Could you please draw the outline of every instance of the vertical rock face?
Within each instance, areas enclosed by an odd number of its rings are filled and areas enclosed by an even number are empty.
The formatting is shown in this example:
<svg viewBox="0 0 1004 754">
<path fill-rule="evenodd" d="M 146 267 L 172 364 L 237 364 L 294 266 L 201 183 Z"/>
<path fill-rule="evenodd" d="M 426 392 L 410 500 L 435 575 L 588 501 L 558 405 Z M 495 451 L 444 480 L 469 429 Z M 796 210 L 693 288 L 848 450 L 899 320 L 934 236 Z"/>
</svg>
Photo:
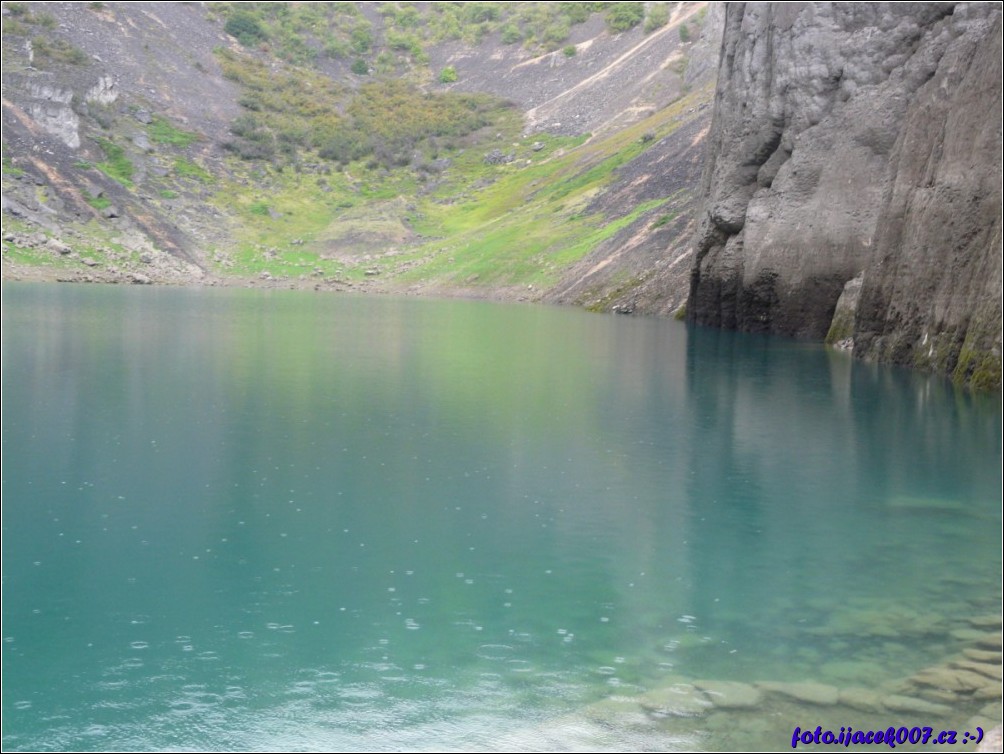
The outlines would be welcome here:
<svg viewBox="0 0 1004 754">
<path fill-rule="evenodd" d="M 1000 385 L 1001 313 L 1001 14 L 999 4 L 963 3 L 733 3 L 727 9 L 712 130 L 702 185 L 704 208 L 692 272 L 688 317 L 701 324 L 816 338 L 830 337 L 852 347 L 856 355 L 942 371 L 983 386 Z"/>
</svg>

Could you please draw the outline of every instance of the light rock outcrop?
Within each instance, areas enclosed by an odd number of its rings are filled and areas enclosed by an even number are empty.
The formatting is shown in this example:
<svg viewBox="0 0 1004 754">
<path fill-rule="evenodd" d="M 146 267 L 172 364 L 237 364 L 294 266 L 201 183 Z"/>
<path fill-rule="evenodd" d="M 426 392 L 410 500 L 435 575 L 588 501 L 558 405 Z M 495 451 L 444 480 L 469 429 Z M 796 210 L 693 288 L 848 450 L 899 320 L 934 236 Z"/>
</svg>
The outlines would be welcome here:
<svg viewBox="0 0 1004 754">
<path fill-rule="evenodd" d="M 999 5 L 974 3 L 733 3 L 727 8 L 712 130 L 702 185 L 704 208 L 692 272 L 688 317 L 699 324 L 823 339 L 828 334 L 859 356 L 940 371 L 983 387 L 999 387 L 1001 354 L 1001 13 Z"/>
</svg>

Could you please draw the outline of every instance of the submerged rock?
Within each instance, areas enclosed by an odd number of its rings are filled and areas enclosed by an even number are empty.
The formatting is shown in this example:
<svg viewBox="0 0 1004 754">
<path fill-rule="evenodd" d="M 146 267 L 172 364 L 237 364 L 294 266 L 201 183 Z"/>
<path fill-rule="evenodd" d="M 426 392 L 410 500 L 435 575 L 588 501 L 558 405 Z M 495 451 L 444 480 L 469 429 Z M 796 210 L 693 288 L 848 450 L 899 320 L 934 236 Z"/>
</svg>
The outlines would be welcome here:
<svg viewBox="0 0 1004 754">
<path fill-rule="evenodd" d="M 830 685 L 812 682 L 797 682 L 793 683 L 777 682 L 761 682 L 756 685 L 764 690 L 802 702 L 819 705 L 833 705 L 839 702 L 839 689 Z"/>
<path fill-rule="evenodd" d="M 971 671 L 942 666 L 925 669 L 911 677 L 910 681 L 916 685 L 929 686 L 944 690 L 966 692 L 971 692 L 986 686 L 988 681 L 986 677 Z"/>
<path fill-rule="evenodd" d="M 858 687 L 850 687 L 840 690 L 838 700 L 841 705 L 860 711 L 867 712 L 874 712 L 882 708 L 882 696 L 874 690 Z"/>
<path fill-rule="evenodd" d="M 1004 669 L 1000 665 L 996 665 L 977 662 L 970 660 L 953 661 L 952 666 L 960 669 L 972 671 L 993 680 L 999 681 L 1004 680 Z"/>
<path fill-rule="evenodd" d="M 972 648 L 965 648 L 962 653 L 968 658 L 978 662 L 996 664 L 1000 665 L 1002 662 L 1002 652 Z"/>
<path fill-rule="evenodd" d="M 977 628 L 990 629 L 990 630 L 995 629 L 1000 630 L 1002 627 L 1002 615 L 987 615 L 985 616 L 978 616 L 969 618 L 968 621 L 971 625 Z"/>
<path fill-rule="evenodd" d="M 705 714 L 712 706 L 701 691 L 691 684 L 678 683 L 668 687 L 647 692 L 638 697 L 638 703 L 648 712 L 654 715 L 664 717 L 692 717 Z"/>
<path fill-rule="evenodd" d="M 756 708 L 762 700 L 762 694 L 760 690 L 753 686 L 745 683 L 728 681 L 695 681 L 693 685 L 705 693 L 714 706 L 723 709 L 747 709 Z"/>
<path fill-rule="evenodd" d="M 953 709 L 946 705 L 927 701 L 917 698 L 899 695 L 891 695 L 883 698 L 882 703 L 887 709 L 896 712 L 921 714 L 922 715 L 945 716 L 952 714 Z"/>
</svg>

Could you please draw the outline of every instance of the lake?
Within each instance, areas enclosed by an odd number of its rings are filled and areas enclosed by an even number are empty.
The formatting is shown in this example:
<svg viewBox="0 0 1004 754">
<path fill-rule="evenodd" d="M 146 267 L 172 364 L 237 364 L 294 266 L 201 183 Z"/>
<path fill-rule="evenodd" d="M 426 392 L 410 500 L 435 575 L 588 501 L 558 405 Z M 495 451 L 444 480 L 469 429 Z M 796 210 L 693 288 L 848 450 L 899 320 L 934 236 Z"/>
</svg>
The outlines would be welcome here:
<svg viewBox="0 0 1004 754">
<path fill-rule="evenodd" d="M 944 726 L 962 732 L 1001 719 L 990 666 L 1000 667 L 1001 559 L 1001 402 L 910 371 L 857 363 L 818 344 L 700 329 L 672 321 L 597 315 L 567 308 L 272 291 L 3 284 L 3 742 L 5 750 L 624 750 L 789 748 L 794 727 Z M 952 676 L 959 689 L 929 679 Z"/>
</svg>

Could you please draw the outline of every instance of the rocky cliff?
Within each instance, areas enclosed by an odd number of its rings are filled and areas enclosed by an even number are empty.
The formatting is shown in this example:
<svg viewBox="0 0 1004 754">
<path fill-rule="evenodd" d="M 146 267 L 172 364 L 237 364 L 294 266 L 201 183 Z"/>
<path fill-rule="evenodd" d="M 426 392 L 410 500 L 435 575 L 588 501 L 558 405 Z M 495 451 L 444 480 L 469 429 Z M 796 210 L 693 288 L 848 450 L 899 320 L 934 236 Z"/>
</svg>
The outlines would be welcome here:
<svg viewBox="0 0 1004 754">
<path fill-rule="evenodd" d="M 700 324 L 818 338 L 853 349 L 856 356 L 940 371 L 981 387 L 999 387 L 1001 379 L 1001 15 L 999 4 L 959 3 L 909 4 L 879 3 L 733 3 L 727 7 L 712 126 L 702 186 L 704 206 L 691 276 L 688 318 Z"/>
</svg>

